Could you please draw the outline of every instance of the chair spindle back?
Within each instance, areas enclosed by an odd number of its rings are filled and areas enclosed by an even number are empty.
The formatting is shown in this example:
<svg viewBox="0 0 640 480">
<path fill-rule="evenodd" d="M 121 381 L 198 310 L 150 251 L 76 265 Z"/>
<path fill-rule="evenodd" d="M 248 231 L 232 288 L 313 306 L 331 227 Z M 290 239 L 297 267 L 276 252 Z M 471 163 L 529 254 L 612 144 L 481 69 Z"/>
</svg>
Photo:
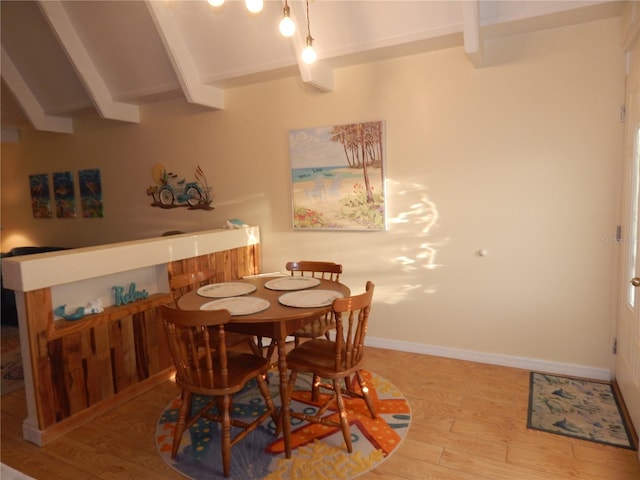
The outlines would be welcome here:
<svg viewBox="0 0 640 480">
<path fill-rule="evenodd" d="M 176 369 L 176 383 L 183 387 L 187 386 L 194 391 L 218 388 L 223 388 L 227 385 L 228 365 L 224 325 L 229 322 L 231 315 L 228 310 L 219 310 L 197 311 L 181 310 L 166 306 L 161 306 L 161 313 L 165 330 Z"/>
<path fill-rule="evenodd" d="M 215 270 L 202 270 L 198 271 L 177 274 L 170 271 L 169 274 L 169 285 L 171 289 L 174 301 L 177 302 L 178 298 L 192 290 L 210 283 L 215 283 L 216 275 Z"/>
<path fill-rule="evenodd" d="M 375 285 L 369 280 L 364 293 L 350 297 L 333 300 L 333 310 L 336 327 L 335 352 L 336 356 L 335 365 L 336 371 L 347 370 L 356 367 L 364 358 L 364 343 L 367 332 L 368 321 Z"/>
<path fill-rule="evenodd" d="M 342 271 L 342 265 L 333 262 L 311 261 L 299 261 L 297 262 L 288 262 L 285 267 L 287 271 L 290 271 L 292 277 L 296 274 L 303 276 L 309 276 L 315 278 L 319 278 L 338 282 Z"/>
</svg>

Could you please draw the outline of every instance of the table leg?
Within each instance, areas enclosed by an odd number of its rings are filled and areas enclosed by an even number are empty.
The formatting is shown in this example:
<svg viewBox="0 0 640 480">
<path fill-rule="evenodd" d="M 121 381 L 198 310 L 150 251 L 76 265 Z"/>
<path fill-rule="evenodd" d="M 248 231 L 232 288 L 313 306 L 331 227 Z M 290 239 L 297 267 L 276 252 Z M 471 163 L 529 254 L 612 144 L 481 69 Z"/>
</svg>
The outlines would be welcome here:
<svg viewBox="0 0 640 480">
<path fill-rule="evenodd" d="M 290 418 L 290 401 L 288 385 L 288 371 L 286 359 L 286 335 L 277 335 L 278 363 L 280 383 L 281 411 L 281 415 L 283 438 L 286 458 L 291 458 L 291 446 L 290 435 L 291 431 Z"/>
</svg>

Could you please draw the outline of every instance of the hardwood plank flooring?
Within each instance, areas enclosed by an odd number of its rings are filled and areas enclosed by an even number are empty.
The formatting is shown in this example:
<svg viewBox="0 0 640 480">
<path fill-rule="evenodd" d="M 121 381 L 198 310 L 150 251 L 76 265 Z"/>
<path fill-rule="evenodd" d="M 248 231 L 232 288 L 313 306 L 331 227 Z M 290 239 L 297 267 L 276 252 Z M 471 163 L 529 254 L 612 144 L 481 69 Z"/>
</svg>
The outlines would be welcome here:
<svg viewBox="0 0 640 480">
<path fill-rule="evenodd" d="M 358 478 L 365 480 L 569 480 L 640 480 L 640 466 L 636 452 L 526 429 L 529 371 L 423 355 L 368 348 L 366 367 L 390 381 L 404 393 L 412 408 L 412 425 L 402 445 L 379 467 Z M 39 480 L 147 480 L 177 480 L 185 478 L 165 464 L 157 454 L 154 439 L 156 422 L 161 411 L 179 393 L 172 381 L 165 383 L 43 447 L 33 445 L 22 438 L 22 421 L 26 416 L 24 389 L 1 397 L 1 434 L 0 457 L 2 462 Z"/>
</svg>

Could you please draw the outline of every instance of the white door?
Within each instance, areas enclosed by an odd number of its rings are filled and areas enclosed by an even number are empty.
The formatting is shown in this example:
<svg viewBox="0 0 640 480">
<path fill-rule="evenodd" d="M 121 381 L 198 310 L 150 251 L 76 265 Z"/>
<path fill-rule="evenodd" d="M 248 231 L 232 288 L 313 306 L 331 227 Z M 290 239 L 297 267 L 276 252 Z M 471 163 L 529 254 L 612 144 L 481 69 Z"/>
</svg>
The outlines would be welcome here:
<svg viewBox="0 0 640 480">
<path fill-rule="evenodd" d="M 636 430 L 640 433 L 640 223 L 639 219 L 640 207 L 640 42 L 636 42 L 633 50 L 629 52 L 628 64 L 629 70 L 626 81 L 626 95 L 625 144 L 624 149 L 625 163 L 623 193 L 623 206 L 621 254 L 621 272 L 620 305 L 617 322 L 617 353 L 615 363 L 615 376 Z"/>
</svg>

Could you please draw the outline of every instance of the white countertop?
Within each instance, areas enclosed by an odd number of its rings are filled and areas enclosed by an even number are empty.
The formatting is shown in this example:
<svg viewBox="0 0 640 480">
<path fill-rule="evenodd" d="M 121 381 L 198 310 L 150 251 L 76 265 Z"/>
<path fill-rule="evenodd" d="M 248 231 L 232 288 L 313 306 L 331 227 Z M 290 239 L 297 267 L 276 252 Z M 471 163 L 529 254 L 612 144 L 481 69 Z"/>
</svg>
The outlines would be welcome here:
<svg viewBox="0 0 640 480">
<path fill-rule="evenodd" d="M 5 288 L 24 292 L 133 270 L 152 266 L 165 264 L 169 262 L 259 243 L 259 227 L 244 227 L 237 229 L 220 229 L 133 241 L 14 257 L 7 257 L 2 260 L 2 274 Z"/>
</svg>

